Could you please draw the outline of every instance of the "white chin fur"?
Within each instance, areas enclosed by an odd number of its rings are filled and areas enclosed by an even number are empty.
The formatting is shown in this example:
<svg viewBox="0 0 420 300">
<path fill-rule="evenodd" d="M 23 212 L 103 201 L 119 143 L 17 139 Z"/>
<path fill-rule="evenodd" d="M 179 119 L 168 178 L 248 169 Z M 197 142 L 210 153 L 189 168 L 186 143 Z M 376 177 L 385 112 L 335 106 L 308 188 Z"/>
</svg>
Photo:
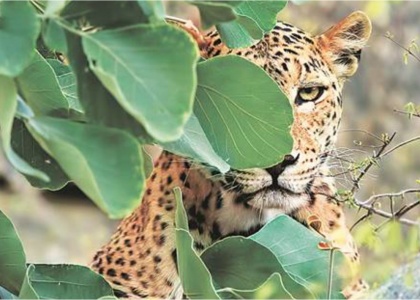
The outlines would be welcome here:
<svg viewBox="0 0 420 300">
<path fill-rule="evenodd" d="M 283 213 L 287 214 L 304 205 L 310 200 L 309 195 L 305 194 L 297 194 L 289 193 L 282 191 L 270 190 L 263 191 L 255 195 L 253 199 L 247 203 L 257 209 L 273 209 L 281 211 Z"/>
</svg>

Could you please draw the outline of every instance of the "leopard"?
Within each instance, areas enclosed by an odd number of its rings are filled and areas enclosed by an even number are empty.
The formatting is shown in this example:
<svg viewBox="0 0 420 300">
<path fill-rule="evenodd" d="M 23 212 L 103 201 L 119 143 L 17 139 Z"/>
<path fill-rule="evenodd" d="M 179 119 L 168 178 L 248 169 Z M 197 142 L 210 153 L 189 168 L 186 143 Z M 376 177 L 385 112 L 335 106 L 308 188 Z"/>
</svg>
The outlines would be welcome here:
<svg viewBox="0 0 420 300">
<path fill-rule="evenodd" d="M 112 286 L 117 296 L 123 298 L 181 298 L 183 294 L 177 269 L 177 256 L 175 244 L 175 212 L 176 202 L 173 189 L 178 186 L 182 192 L 183 204 L 187 214 L 189 229 L 194 241 L 194 247 L 199 252 L 225 237 L 238 235 L 247 237 L 258 231 L 265 224 L 279 215 L 285 214 L 316 232 L 329 241 L 332 246 L 343 252 L 347 260 L 352 279 L 342 290 L 344 297 L 353 299 L 367 291 L 368 286 L 359 274 L 360 259 L 356 245 L 346 224 L 343 205 L 336 197 L 337 189 L 328 163 L 335 144 L 342 116 L 342 92 L 344 84 L 357 70 L 361 57 L 361 52 L 367 43 L 372 31 L 371 23 L 365 12 L 355 11 L 319 35 L 312 35 L 289 23 L 278 21 L 272 30 L 261 39 L 249 47 L 233 49 L 226 46 L 217 30 L 201 35 L 196 31 L 192 32 L 204 59 L 225 55 L 236 55 L 250 61 L 265 71 L 277 84 L 289 101 L 293 111 L 293 123 L 290 128 L 294 148 L 279 163 L 267 168 L 232 169 L 223 174 L 218 170 L 207 165 L 164 150 L 155 162 L 153 171 L 147 180 L 145 192 L 140 206 L 122 221 L 108 243 L 98 251 L 90 264 L 91 268 L 103 276 Z M 282 118 L 282 111 L 277 116 Z"/>
</svg>

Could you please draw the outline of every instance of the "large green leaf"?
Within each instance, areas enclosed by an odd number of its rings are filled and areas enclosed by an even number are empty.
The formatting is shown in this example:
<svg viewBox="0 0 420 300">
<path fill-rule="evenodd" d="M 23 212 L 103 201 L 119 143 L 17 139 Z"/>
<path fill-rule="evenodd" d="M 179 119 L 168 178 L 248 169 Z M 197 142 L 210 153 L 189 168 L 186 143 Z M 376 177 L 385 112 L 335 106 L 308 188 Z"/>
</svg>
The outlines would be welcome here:
<svg viewBox="0 0 420 300">
<path fill-rule="evenodd" d="M 138 0 L 137 2 L 139 6 L 140 6 L 142 10 L 144 15 L 148 18 L 149 22 L 154 22 L 163 21 L 165 17 L 165 8 L 162 1 L 160 0 Z"/>
<path fill-rule="evenodd" d="M 13 126 L 11 145 L 14 151 L 30 165 L 37 170 L 41 171 L 51 179 L 47 182 L 29 175 L 23 174 L 32 186 L 42 189 L 54 190 L 58 190 L 65 186 L 69 181 L 69 179 L 58 164 L 55 159 L 45 152 L 29 132 L 22 120 L 15 119 Z"/>
<path fill-rule="evenodd" d="M 83 52 L 80 38 L 70 33 L 66 35 L 69 47 L 69 59 L 77 80 L 78 98 L 82 106 L 87 119 L 92 123 L 113 127 L 125 130 L 129 132 L 144 143 L 152 143 L 153 139 L 149 136 L 139 122 L 138 122 L 122 108 L 110 93 L 103 87 L 101 83 L 89 68 L 87 60 Z"/>
<path fill-rule="evenodd" d="M 0 75 L 0 128 L 1 140 L 4 151 L 9 162 L 20 172 L 40 179 L 46 182 L 49 181 L 49 177 L 44 173 L 34 168 L 15 153 L 11 146 L 11 138 L 14 118 L 17 108 L 17 97 L 18 99 L 17 90 L 14 81 L 7 77 Z"/>
<path fill-rule="evenodd" d="M 233 8 L 238 5 L 243 1 L 189 1 L 189 3 L 194 5 L 198 7 L 200 12 L 201 20 L 201 24 L 203 29 L 207 29 L 214 25 L 219 23 L 232 21 L 236 19 L 236 15 Z"/>
<path fill-rule="evenodd" d="M 93 27 L 104 29 L 117 28 L 135 24 L 148 22 L 150 15 L 144 13 L 143 11 L 136 1 L 126 1 L 122 0 L 118 1 L 106 1 L 88 0 L 86 1 L 70 1 L 61 14 L 62 18 L 73 24 L 88 24 Z"/>
<path fill-rule="evenodd" d="M 0 4 L 1 19 L 0 34 L 0 74 L 12 77 L 17 76 L 26 66 L 31 60 L 34 53 L 33 50 L 36 44 L 36 40 L 40 30 L 40 23 L 37 17 L 34 9 L 28 1 L 1 1 Z"/>
<path fill-rule="evenodd" d="M 303 299 L 312 298 L 311 295 L 305 287 L 291 278 L 277 259 L 274 253 L 264 246 L 251 239 L 237 236 L 235 237 L 229 237 L 217 242 L 208 248 L 202 253 L 201 257 L 208 268 L 219 290 L 228 289 L 241 290 L 243 291 L 256 289 L 263 285 L 272 274 L 276 273 L 280 274 L 283 285 L 279 285 L 274 293 L 283 295 L 279 298 L 294 298 Z"/>
<path fill-rule="evenodd" d="M 260 1 L 250 0 L 252 1 L 244 1 L 234 8 L 235 13 L 238 15 L 237 19 L 230 22 L 222 23 L 217 25 L 218 30 L 224 43 L 231 48 L 241 48 L 250 46 L 263 37 L 263 34 L 268 32 L 276 25 L 276 17 L 279 11 L 281 11 L 285 6 L 288 0 L 282 0 Z"/>
<path fill-rule="evenodd" d="M 78 99 L 77 92 L 77 88 L 76 79 L 74 74 L 69 66 L 62 64 L 59 60 L 48 59 L 47 61 L 52 68 L 56 76 L 62 92 L 68 102 L 70 109 L 83 114 L 83 108 Z"/>
<path fill-rule="evenodd" d="M 233 21 L 225 23 L 222 23 L 216 26 L 219 33 L 223 42 L 230 48 L 242 48 L 247 47 L 254 44 L 263 37 L 263 32 L 257 25 L 255 21 L 250 18 L 246 16 L 239 16 L 238 21 Z"/>
<path fill-rule="evenodd" d="M 22 74 L 17 77 L 17 81 L 20 93 L 36 115 L 59 115 L 66 116 L 68 115 L 69 105 L 65 97 L 62 92 L 54 72 L 50 65 L 47 62 L 38 52 L 36 52 L 30 64 L 25 69 Z"/>
<path fill-rule="evenodd" d="M 154 167 L 153 159 L 146 150 L 142 146 L 143 163 L 143 167 L 145 176 L 145 178 L 147 178 L 152 174 Z"/>
<path fill-rule="evenodd" d="M 22 244 L 11 221 L 0 211 L 0 286 L 15 294 L 19 293 L 25 275 L 26 265 L 26 259 Z"/>
<path fill-rule="evenodd" d="M 193 239 L 188 230 L 188 222 L 186 213 L 183 204 L 181 190 L 178 188 L 174 188 L 174 193 L 176 201 L 176 219 L 175 223 L 176 229 L 176 243 L 177 263 L 178 273 L 180 277 L 184 294 L 191 299 L 220 299 L 216 293 L 213 285 L 211 276 L 208 270 L 193 247 Z"/>
<path fill-rule="evenodd" d="M 343 299 L 341 292 L 342 289 L 341 274 L 343 259 L 343 254 L 337 251 L 333 252 L 319 249 L 318 244 L 325 240 L 299 223 L 287 216 L 284 215 L 277 218 L 266 225 L 258 232 L 249 238 L 268 248 L 273 252 L 289 274 L 297 281 L 310 290 L 319 299 L 327 298 L 329 276 L 331 268 L 333 272 L 332 291 L 331 295 L 333 299 Z M 330 267 L 330 255 L 335 255 L 334 260 L 334 265 Z"/>
<path fill-rule="evenodd" d="M 252 0 L 250 1 L 244 1 L 239 5 L 235 8 L 235 12 L 239 15 L 248 17 L 254 20 L 257 24 L 265 33 L 271 30 L 275 25 L 277 21 L 276 17 L 279 12 L 286 6 L 288 0 L 282 0 L 260 1 Z"/>
<path fill-rule="evenodd" d="M 65 34 L 64 30 L 55 19 L 47 19 L 42 25 L 42 36 L 45 43 L 50 49 L 59 52 L 63 53 L 67 53 L 67 46 Z"/>
<path fill-rule="evenodd" d="M 140 146 L 136 140 L 128 134 L 121 130 L 73 122 L 62 119 L 56 119 L 48 117 L 39 117 L 27 120 L 28 128 L 38 142 L 59 164 L 65 172 L 85 194 L 89 196 L 96 204 L 113 218 L 120 218 L 125 216 L 140 204 L 145 178 L 143 168 L 143 160 Z"/>
<path fill-rule="evenodd" d="M 228 171 L 230 167 L 227 163 L 216 154 L 208 140 L 196 116 L 193 113 L 184 128 L 184 132 L 180 139 L 173 142 L 159 144 L 164 148 L 169 151 L 185 157 L 189 157 L 208 164 L 217 168 L 220 172 L 224 173 Z"/>
<path fill-rule="evenodd" d="M 219 290 L 219 294 L 225 299 L 230 299 L 234 298 L 243 299 L 293 299 L 284 286 L 281 275 L 278 273 L 274 273 L 260 286 L 258 288 L 251 290 L 240 290 L 229 288 L 223 290 Z"/>
<path fill-rule="evenodd" d="M 143 124 L 148 133 L 158 140 L 165 142 L 175 140 L 182 135 L 183 127 L 191 114 L 196 85 L 195 64 L 198 58 L 197 48 L 191 37 L 183 31 L 173 26 L 162 24 L 160 25 L 142 25 L 116 30 L 101 31 L 93 34 L 84 35 L 82 39 L 84 51 L 88 57 L 91 68 L 103 84 L 127 111 Z"/>
<path fill-rule="evenodd" d="M 4 288 L 0 286 L 0 299 L 20 299 L 17 296 L 11 293 L 7 290 Z"/>
<path fill-rule="evenodd" d="M 103 277 L 97 274 L 87 267 L 76 265 L 57 265 L 31 264 L 28 268 L 20 296 L 21 299 L 97 299 L 106 296 L 113 296 L 113 290 Z"/>
<path fill-rule="evenodd" d="M 277 84 L 261 69 L 252 63 L 242 58 L 234 56 L 215 57 L 198 65 L 198 86 L 194 111 L 215 152 L 234 168 L 241 169 L 255 167 L 267 167 L 281 161 L 283 156 L 291 151 L 293 143 L 289 128 L 293 120 L 292 110 L 287 98 L 281 91 Z"/>
</svg>

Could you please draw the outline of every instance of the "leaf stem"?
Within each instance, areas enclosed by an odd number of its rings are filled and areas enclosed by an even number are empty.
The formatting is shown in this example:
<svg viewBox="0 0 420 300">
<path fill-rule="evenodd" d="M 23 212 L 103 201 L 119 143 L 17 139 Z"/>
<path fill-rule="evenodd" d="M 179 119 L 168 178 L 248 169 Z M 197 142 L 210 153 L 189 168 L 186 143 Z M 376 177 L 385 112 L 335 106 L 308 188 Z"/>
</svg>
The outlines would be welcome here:
<svg viewBox="0 0 420 300">
<path fill-rule="evenodd" d="M 327 290 L 328 294 L 327 295 L 327 299 L 331 299 L 332 291 L 333 272 L 334 256 L 334 254 L 335 248 L 332 248 L 330 252 L 329 268 L 329 272 L 327 286 Z"/>
</svg>

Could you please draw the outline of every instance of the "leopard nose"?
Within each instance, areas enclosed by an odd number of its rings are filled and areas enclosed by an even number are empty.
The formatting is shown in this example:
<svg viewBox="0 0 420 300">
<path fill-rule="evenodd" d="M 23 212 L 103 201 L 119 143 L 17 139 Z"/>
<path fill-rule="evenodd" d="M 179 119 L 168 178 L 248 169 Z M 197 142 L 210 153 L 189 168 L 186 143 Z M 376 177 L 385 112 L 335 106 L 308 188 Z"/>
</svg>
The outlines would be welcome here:
<svg viewBox="0 0 420 300">
<path fill-rule="evenodd" d="M 284 157 L 283 161 L 278 164 L 271 167 L 265 169 L 272 177 L 273 179 L 277 179 L 284 171 L 286 168 L 287 167 L 296 163 L 299 157 L 299 153 L 295 158 L 293 155 L 288 154 Z"/>
</svg>

